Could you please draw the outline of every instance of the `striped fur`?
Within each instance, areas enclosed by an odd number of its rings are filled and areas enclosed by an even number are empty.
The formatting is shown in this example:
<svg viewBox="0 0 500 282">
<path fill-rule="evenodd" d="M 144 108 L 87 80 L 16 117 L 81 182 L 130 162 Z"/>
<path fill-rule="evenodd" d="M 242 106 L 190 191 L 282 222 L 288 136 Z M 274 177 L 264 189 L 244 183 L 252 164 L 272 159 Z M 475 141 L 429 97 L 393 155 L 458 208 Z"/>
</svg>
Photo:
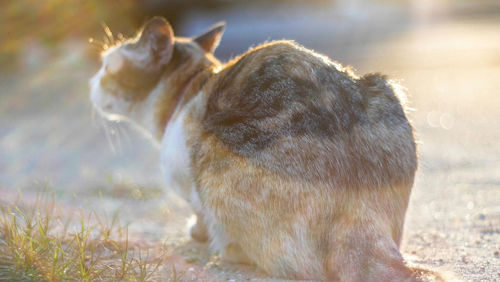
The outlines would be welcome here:
<svg viewBox="0 0 500 282">
<path fill-rule="evenodd" d="M 162 144 L 162 161 L 168 185 L 191 203 L 199 220 L 192 232 L 193 238 L 203 241 L 209 237 L 212 249 L 229 261 L 255 264 L 271 275 L 297 279 L 326 279 L 344 281 L 417 281 L 416 274 L 406 266 L 399 251 L 405 215 L 417 165 L 416 149 L 412 128 L 407 119 L 399 88 L 380 74 L 370 74 L 360 77 L 333 61 L 290 41 L 276 41 L 255 47 L 226 64 L 222 64 L 212 56 L 224 29 L 222 25 L 215 26 L 206 33 L 194 39 L 173 37 L 167 22 L 156 17 L 145 28 L 140 36 L 117 47 L 104 57 L 103 69 L 93 78 L 92 99 L 104 112 L 126 116 L 147 128 Z M 121 56 L 126 60 L 112 76 L 117 85 L 106 90 L 106 69 L 112 56 Z M 100 105 L 97 92 L 113 98 L 116 103 L 128 104 L 128 110 L 116 111 Z M 132 81 L 137 87 L 122 89 L 128 84 L 119 80 Z"/>
</svg>

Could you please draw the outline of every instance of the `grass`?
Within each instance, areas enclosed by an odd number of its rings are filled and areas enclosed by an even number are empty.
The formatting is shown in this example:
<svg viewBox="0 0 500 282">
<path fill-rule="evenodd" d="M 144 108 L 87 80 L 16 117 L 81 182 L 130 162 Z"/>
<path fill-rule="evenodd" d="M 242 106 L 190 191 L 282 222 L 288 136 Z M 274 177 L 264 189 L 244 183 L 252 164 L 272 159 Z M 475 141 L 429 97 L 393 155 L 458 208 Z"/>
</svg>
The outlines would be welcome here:
<svg viewBox="0 0 500 282">
<path fill-rule="evenodd" d="M 62 216 L 63 212 L 57 210 L 53 196 L 40 193 L 35 202 L 29 206 L 23 203 L 9 204 L 0 204 L 0 280 L 11 281 L 65 281 L 69 280 L 90 281 L 145 281 L 157 279 L 175 281 L 179 279 L 174 266 L 165 265 L 162 252 L 155 251 L 153 256 L 150 249 L 144 249 L 129 240 L 127 228 L 120 224 L 117 214 L 111 218 L 102 218 L 93 213 L 82 215 Z"/>
<path fill-rule="evenodd" d="M 150 185 L 138 185 L 126 180 L 122 179 L 117 180 L 112 177 L 112 175 L 107 175 L 107 183 L 106 187 L 96 187 L 92 189 L 89 189 L 89 191 L 95 194 L 99 195 L 99 197 L 107 196 L 113 198 L 141 200 L 144 201 L 161 197 L 163 193 L 163 189 L 159 187 Z"/>
</svg>

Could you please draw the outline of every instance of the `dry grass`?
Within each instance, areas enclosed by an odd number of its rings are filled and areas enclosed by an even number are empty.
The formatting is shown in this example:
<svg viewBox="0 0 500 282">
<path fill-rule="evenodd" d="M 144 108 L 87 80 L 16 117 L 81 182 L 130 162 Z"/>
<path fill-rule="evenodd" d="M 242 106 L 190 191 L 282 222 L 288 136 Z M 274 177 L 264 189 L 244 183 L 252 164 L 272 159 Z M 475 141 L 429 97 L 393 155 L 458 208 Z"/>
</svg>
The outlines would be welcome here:
<svg viewBox="0 0 500 282">
<path fill-rule="evenodd" d="M 161 187 L 153 185 L 140 185 L 136 184 L 131 181 L 123 179 L 114 180 L 112 175 L 108 174 L 106 177 L 106 187 L 99 187 L 89 188 L 88 190 L 91 194 L 95 194 L 101 197 L 105 196 L 117 199 L 131 199 L 145 201 L 152 199 L 159 198 L 163 195 L 163 190 Z"/>
<path fill-rule="evenodd" d="M 112 280 L 141 281 L 156 280 L 160 277 L 164 280 L 178 280 L 175 267 L 167 265 L 163 262 L 164 251 L 155 251 L 153 256 L 150 249 L 145 249 L 129 241 L 127 228 L 120 224 L 117 214 L 111 218 L 101 218 L 95 214 L 63 216 L 56 206 L 53 196 L 49 196 L 45 193 L 41 193 L 29 207 L 25 203 L 7 204 L 0 204 L 0 280 L 13 281 L 53 281 L 74 280 L 87 281 Z"/>
</svg>

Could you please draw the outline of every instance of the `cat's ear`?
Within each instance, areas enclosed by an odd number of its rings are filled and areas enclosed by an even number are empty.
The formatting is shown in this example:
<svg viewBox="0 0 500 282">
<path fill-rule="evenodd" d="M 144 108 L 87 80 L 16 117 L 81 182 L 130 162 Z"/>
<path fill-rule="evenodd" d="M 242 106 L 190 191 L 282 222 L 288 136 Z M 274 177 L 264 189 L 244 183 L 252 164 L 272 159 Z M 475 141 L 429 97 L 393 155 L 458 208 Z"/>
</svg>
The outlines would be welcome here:
<svg viewBox="0 0 500 282">
<path fill-rule="evenodd" d="M 165 64 L 169 62 L 173 52 L 173 44 L 174 36 L 173 31 L 170 25 L 164 18 L 160 17 L 155 17 L 147 22 L 141 33 L 138 43 L 151 52 L 155 63 Z"/>
<path fill-rule="evenodd" d="M 220 41 L 225 29 L 226 23 L 224 22 L 219 22 L 211 27 L 209 30 L 193 39 L 201 48 L 207 52 L 212 53 L 214 52 Z"/>
</svg>

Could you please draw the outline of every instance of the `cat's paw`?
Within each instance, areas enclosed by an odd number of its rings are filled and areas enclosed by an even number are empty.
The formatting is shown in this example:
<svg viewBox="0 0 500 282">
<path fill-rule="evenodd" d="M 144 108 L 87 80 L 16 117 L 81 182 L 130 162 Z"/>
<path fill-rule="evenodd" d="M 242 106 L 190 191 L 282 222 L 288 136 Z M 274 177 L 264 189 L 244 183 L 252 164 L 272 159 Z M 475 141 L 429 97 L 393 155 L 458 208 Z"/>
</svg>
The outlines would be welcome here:
<svg viewBox="0 0 500 282">
<path fill-rule="evenodd" d="M 224 251 L 221 255 L 221 256 L 224 261 L 236 264 L 244 264 L 249 265 L 253 264 L 249 257 L 242 251 L 242 250 L 239 244 L 235 243 L 231 243 L 226 246 L 226 247 Z"/>
<path fill-rule="evenodd" d="M 192 226 L 190 232 L 191 237 L 196 241 L 203 243 L 207 242 L 209 238 L 208 231 L 203 221 L 198 217 L 198 219 L 195 225 Z"/>
</svg>

